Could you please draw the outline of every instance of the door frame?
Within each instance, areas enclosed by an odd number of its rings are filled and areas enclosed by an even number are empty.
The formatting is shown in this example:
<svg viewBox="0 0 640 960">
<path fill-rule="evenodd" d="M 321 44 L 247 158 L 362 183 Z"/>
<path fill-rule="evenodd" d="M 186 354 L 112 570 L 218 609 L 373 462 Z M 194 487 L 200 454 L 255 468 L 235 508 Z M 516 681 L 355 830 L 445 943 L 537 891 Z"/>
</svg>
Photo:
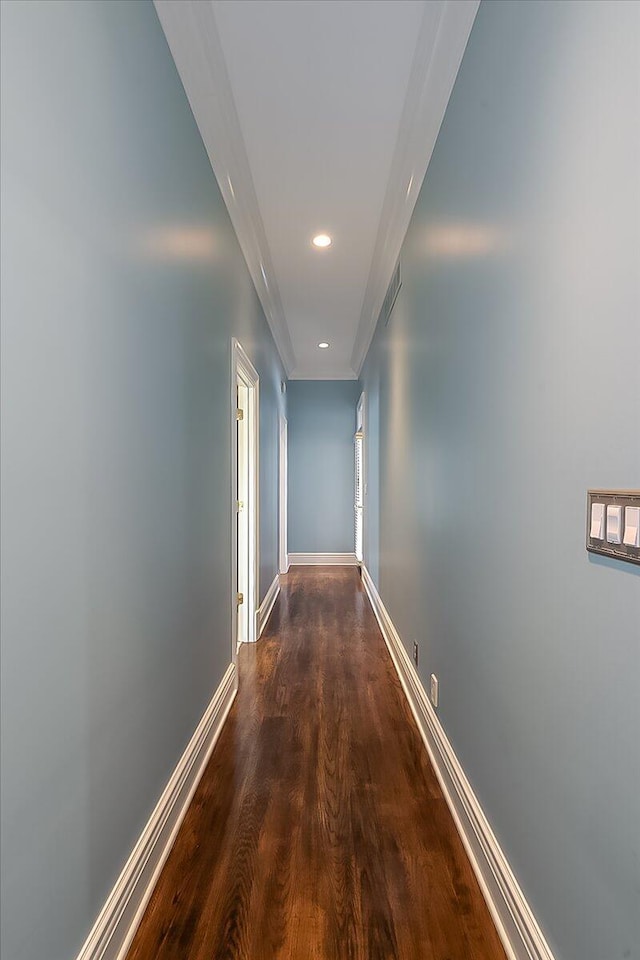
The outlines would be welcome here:
<svg viewBox="0 0 640 960">
<path fill-rule="evenodd" d="M 236 413 L 237 403 L 237 380 L 241 381 L 248 390 L 248 410 L 244 412 L 248 430 L 248 498 L 247 508 L 248 518 L 249 586 L 246 599 L 248 623 L 247 642 L 255 642 L 257 635 L 257 622 L 259 578 L 259 376 L 248 355 L 236 338 L 231 339 L 230 412 L 231 448 L 231 486 L 230 490 L 231 524 L 231 592 L 232 622 L 231 641 L 233 661 L 237 659 L 238 612 L 236 599 L 238 590 L 237 563 L 237 429 Z"/>
<path fill-rule="evenodd" d="M 365 545 L 365 530 L 366 496 L 367 491 L 366 478 L 366 394 L 364 390 L 360 395 L 356 408 L 356 432 L 354 436 L 354 455 L 358 436 L 361 440 L 361 462 L 360 467 L 362 491 L 361 524 L 361 552 L 362 556 L 356 559 L 360 565 L 364 565 Z M 355 539 L 355 520 L 356 512 L 355 495 L 354 497 L 354 541 Z"/>
<path fill-rule="evenodd" d="M 288 533 L 288 431 L 287 419 L 281 415 L 279 419 L 279 536 L 278 540 L 279 568 L 279 574 L 286 574 L 289 568 L 288 547 L 287 541 Z"/>
</svg>

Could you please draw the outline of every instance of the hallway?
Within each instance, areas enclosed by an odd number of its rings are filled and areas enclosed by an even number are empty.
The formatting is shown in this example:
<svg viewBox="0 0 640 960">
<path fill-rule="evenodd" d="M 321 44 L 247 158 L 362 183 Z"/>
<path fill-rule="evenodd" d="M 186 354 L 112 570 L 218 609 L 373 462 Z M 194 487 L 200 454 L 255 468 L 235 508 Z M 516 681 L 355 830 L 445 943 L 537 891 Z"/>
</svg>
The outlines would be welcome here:
<svg viewBox="0 0 640 960">
<path fill-rule="evenodd" d="M 128 954 L 128 960 L 217 960 L 224 957 L 257 960 L 391 960 L 497 960 L 505 956 L 414 722 L 355 567 L 298 567 L 282 578 L 282 591 L 260 643 L 241 648 L 239 693 Z"/>
<path fill-rule="evenodd" d="M 0 267 L 0 599 L 0 955 L 3 960 L 511 960 L 640 960 L 640 82 L 640 0 L 0 0 Z"/>
</svg>

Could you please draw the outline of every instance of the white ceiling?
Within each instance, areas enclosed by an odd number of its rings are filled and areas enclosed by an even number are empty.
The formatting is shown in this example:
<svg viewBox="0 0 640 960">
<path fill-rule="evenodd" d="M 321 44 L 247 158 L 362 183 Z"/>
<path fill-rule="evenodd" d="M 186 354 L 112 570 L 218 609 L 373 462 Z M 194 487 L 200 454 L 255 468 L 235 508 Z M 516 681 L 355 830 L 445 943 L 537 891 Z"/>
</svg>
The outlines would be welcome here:
<svg viewBox="0 0 640 960">
<path fill-rule="evenodd" d="M 301 379 L 355 378 L 359 373 L 431 153 L 476 12 L 478 0 L 218 0 L 155 0 L 156 8 L 289 377 Z M 310 241 L 317 232 L 329 232 L 334 242 L 326 251 L 315 250 Z M 322 339 L 330 342 L 328 351 L 317 348 Z"/>
</svg>

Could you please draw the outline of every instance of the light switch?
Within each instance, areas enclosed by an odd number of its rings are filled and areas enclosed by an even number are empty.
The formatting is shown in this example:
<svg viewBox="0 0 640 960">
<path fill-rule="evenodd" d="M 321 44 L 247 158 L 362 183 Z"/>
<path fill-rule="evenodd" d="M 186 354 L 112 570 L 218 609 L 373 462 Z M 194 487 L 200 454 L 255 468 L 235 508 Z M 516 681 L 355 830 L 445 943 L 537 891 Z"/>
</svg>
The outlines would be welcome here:
<svg viewBox="0 0 640 960">
<path fill-rule="evenodd" d="M 603 540 L 604 538 L 604 525 L 605 507 L 604 503 L 592 503 L 591 510 L 591 519 L 590 532 L 589 536 L 594 539 Z"/>
<path fill-rule="evenodd" d="M 606 530 L 606 536 L 607 542 L 619 544 L 622 542 L 622 521 L 623 509 L 621 505 L 617 504 L 608 504 L 606 516 L 607 517 Z"/>
<path fill-rule="evenodd" d="M 624 545 L 635 547 L 640 547 L 640 507 L 634 506 L 627 506 L 625 509 L 625 516 Z"/>
<path fill-rule="evenodd" d="M 610 557 L 616 560 L 640 565 L 640 489 L 592 489 L 587 491 L 586 548 L 588 552 Z"/>
</svg>

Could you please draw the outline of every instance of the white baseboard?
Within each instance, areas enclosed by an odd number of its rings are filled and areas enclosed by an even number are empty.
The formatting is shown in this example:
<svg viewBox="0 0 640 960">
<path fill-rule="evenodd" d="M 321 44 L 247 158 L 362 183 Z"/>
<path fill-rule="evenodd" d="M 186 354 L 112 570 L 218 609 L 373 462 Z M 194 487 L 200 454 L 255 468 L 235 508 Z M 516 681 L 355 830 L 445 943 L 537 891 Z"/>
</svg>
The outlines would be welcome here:
<svg viewBox="0 0 640 960">
<path fill-rule="evenodd" d="M 231 663 L 227 669 L 222 680 L 184 753 L 180 759 L 159 801 L 133 850 L 76 960 L 124 960 L 182 821 L 230 710 L 237 691 L 237 676 L 235 664 Z"/>
<path fill-rule="evenodd" d="M 362 579 L 385 641 L 459 833 L 507 954 L 510 960 L 553 960 L 553 955 L 482 809 L 448 739 L 409 656 L 382 601 L 367 569 L 363 566 Z"/>
<path fill-rule="evenodd" d="M 355 565 L 358 563 L 355 553 L 289 553 L 289 565 Z"/>
<path fill-rule="evenodd" d="M 257 612 L 257 623 L 256 638 L 260 637 L 268 620 L 280 591 L 279 575 L 276 574 Z"/>
</svg>

